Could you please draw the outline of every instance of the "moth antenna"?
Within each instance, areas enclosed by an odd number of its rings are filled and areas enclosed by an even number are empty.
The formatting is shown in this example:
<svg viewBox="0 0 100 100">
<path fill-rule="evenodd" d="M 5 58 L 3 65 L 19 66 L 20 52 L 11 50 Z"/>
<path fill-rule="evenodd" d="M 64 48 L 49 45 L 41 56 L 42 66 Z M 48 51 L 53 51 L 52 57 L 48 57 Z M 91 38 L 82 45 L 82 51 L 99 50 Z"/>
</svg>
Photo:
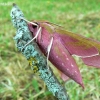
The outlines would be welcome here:
<svg viewBox="0 0 100 100">
<path fill-rule="evenodd" d="M 53 36 L 50 41 L 50 44 L 48 45 L 47 52 L 47 64 L 48 66 L 48 61 L 50 52 L 53 42 Z"/>
<path fill-rule="evenodd" d="M 22 50 L 29 44 L 34 40 L 36 39 L 37 41 L 37 36 L 38 38 L 39 34 L 41 34 L 41 32 L 42 28 L 40 27 L 37 31 L 37 32 L 34 38 L 32 39 L 27 43 L 26 43 L 22 49 Z"/>
<path fill-rule="evenodd" d="M 27 22 L 33 24 L 31 25 L 39 26 L 35 23 L 27 20 L 28 19 L 22 18 L 20 18 Z"/>
</svg>

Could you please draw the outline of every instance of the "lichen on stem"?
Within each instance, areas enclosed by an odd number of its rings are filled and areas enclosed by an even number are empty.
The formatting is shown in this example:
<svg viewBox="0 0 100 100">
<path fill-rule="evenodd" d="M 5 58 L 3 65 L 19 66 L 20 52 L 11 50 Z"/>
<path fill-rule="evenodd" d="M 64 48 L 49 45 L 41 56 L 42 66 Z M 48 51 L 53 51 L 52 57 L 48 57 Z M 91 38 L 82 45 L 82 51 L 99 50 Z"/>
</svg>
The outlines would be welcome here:
<svg viewBox="0 0 100 100">
<path fill-rule="evenodd" d="M 49 66 L 47 66 L 46 58 L 42 53 L 39 48 L 36 42 L 34 41 L 28 45 L 24 48 L 23 48 L 27 42 L 29 42 L 32 38 L 31 34 L 28 28 L 27 23 L 21 18 L 24 18 L 24 16 L 22 12 L 16 4 L 13 4 L 13 9 L 12 7 L 11 14 L 12 22 L 14 26 L 17 30 L 16 35 L 14 38 L 16 45 L 16 46 L 18 49 L 18 50 L 22 52 L 22 53 L 26 58 L 29 62 L 29 64 L 32 68 L 34 72 L 35 74 L 35 72 L 39 72 L 40 73 L 39 75 L 45 83 L 47 86 L 49 90 L 50 91 L 52 92 L 54 96 L 56 96 L 57 99 L 58 97 L 58 100 L 69 100 L 69 97 L 65 89 L 59 82 L 55 75 L 54 76 L 53 72 Z"/>
</svg>

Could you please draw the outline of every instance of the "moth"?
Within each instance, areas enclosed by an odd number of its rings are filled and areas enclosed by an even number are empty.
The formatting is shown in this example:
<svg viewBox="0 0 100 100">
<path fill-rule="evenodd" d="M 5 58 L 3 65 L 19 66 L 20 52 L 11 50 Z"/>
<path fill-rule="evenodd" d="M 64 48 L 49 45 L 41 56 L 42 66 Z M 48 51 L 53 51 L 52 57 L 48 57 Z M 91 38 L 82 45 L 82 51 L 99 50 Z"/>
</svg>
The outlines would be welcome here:
<svg viewBox="0 0 100 100">
<path fill-rule="evenodd" d="M 45 55 L 47 56 L 47 64 L 48 62 L 48 58 L 52 64 L 61 72 L 61 76 L 64 81 L 65 81 L 69 78 L 68 77 L 72 79 L 76 82 L 81 86 L 84 88 L 84 86 L 81 75 L 80 71 L 73 57 L 74 55 L 80 57 L 84 63 L 85 64 L 91 66 L 93 66 L 97 68 L 100 68 L 100 54 L 99 56 L 100 48 L 100 42 L 89 38 L 87 38 L 81 35 L 72 33 L 73 32 L 66 31 L 64 28 L 57 25 L 49 22 L 47 21 L 35 21 L 31 22 L 24 19 L 25 20 L 28 22 L 28 26 L 31 33 L 32 33 L 33 39 L 25 45 L 25 46 L 32 42 L 33 40 L 37 40 L 36 41 L 39 46 L 39 47 L 44 54 Z"/>
</svg>

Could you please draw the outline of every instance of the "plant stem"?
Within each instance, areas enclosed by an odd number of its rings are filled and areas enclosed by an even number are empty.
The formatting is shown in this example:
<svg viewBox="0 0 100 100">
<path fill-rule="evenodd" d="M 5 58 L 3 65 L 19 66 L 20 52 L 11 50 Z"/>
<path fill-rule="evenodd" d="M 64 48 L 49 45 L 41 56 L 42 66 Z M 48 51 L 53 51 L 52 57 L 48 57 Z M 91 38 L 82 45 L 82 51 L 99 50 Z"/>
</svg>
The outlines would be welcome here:
<svg viewBox="0 0 100 100">
<path fill-rule="evenodd" d="M 16 35 L 14 38 L 15 42 L 16 42 L 16 46 L 18 49 L 18 50 L 22 52 L 22 53 L 26 58 L 29 62 L 29 63 L 35 73 L 36 72 L 38 71 L 39 73 L 39 75 L 43 80 L 47 86 L 49 90 L 50 91 L 52 92 L 54 96 L 57 96 L 55 97 L 59 99 L 57 100 L 69 100 L 68 94 L 67 94 L 65 89 L 59 82 L 53 73 L 50 67 L 48 66 L 47 65 L 46 58 L 42 53 L 39 48 L 36 42 L 34 41 L 28 45 L 24 48 L 23 48 L 25 44 L 31 40 L 32 38 L 31 34 L 28 28 L 27 23 L 23 20 L 21 19 L 25 17 L 24 16 L 22 12 L 16 4 L 13 4 L 13 7 L 11 11 L 12 22 L 13 24 L 17 30 Z"/>
</svg>

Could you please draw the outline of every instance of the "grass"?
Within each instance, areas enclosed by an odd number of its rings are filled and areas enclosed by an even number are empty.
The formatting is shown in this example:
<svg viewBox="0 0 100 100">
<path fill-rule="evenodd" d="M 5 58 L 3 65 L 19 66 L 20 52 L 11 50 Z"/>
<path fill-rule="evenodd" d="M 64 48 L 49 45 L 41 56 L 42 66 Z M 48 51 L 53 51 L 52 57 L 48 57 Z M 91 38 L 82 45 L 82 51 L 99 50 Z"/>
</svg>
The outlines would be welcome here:
<svg viewBox="0 0 100 100">
<path fill-rule="evenodd" d="M 11 22 L 10 13 L 11 7 L 12 9 L 11 3 L 15 2 L 21 9 L 24 13 L 25 17 L 30 20 L 34 19 L 35 20 L 47 20 L 54 23 L 64 26 L 67 30 L 84 35 L 84 36 L 100 40 L 100 1 L 98 0 L 68 0 L 70 1 L 64 0 L 32 0 L 26 0 L 22 1 L 14 0 L 6 0 L 6 4 L 4 0 L 0 0 L 0 100 L 56 100 L 56 98 L 49 92 L 44 83 L 38 76 L 34 75 L 26 60 L 20 52 L 18 52 L 16 48 L 13 39 L 14 34 L 15 36 L 15 30 Z M 70 80 L 64 84 L 60 78 L 58 77 L 59 81 L 61 81 L 65 86 L 67 91 L 70 96 L 71 100 L 100 100 L 100 80 L 99 76 L 100 74 L 100 70 L 90 67 L 88 67 L 82 63 L 82 62 L 79 58 L 75 58 L 80 69 L 83 79 L 85 86 L 85 90 L 81 90 L 83 89 L 77 85 L 74 81 Z M 60 76 L 57 73 L 56 76 Z"/>
</svg>

